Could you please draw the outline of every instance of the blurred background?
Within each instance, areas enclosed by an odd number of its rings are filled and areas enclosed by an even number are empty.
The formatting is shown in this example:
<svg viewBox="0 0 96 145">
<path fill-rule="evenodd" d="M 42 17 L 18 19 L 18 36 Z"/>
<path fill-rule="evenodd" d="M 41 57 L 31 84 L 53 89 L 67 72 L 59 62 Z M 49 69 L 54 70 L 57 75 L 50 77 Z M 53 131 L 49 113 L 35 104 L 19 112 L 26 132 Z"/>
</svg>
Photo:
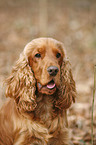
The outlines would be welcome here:
<svg viewBox="0 0 96 145">
<path fill-rule="evenodd" d="M 76 82 L 76 86 L 78 95 L 77 96 L 76 103 L 72 105 L 68 113 L 69 127 L 70 129 L 71 139 L 74 145 L 91 145 L 91 117 L 92 103 L 94 83 L 94 67 L 96 64 L 96 0 L 0 0 L 0 108 L 6 100 L 4 93 L 5 89 L 5 85 L 3 85 L 3 80 L 8 77 L 15 62 L 19 57 L 19 55 L 22 51 L 25 45 L 30 41 L 35 38 L 40 37 L 52 37 L 64 43 L 67 52 L 67 56 L 69 57 L 72 67 L 73 73 L 74 78 Z M 96 145 L 96 96 L 95 94 L 94 113 L 94 121 L 93 125 L 94 129 L 94 145 Z"/>
</svg>

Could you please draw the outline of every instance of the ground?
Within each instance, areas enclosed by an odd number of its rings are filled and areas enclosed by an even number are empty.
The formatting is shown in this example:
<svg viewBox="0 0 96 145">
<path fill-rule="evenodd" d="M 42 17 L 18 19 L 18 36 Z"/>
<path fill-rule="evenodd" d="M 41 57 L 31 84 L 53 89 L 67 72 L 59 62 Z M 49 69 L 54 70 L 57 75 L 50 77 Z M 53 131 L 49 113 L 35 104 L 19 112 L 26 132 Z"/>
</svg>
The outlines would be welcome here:
<svg viewBox="0 0 96 145">
<path fill-rule="evenodd" d="M 63 42 L 66 49 L 67 56 L 69 57 L 72 66 L 73 74 L 75 81 L 76 81 L 77 95 L 76 103 L 72 105 L 68 112 L 68 116 L 69 124 L 71 139 L 74 145 L 91 145 L 91 132 L 92 104 L 94 85 L 94 67 L 96 64 L 96 0 L 65 0 L 66 1 L 58 0 L 46 0 L 46 5 L 42 4 L 40 0 L 16 0 L 18 1 L 12 0 L 0 0 L 0 108 L 6 100 L 4 93 L 5 89 L 5 85 L 3 85 L 3 81 L 10 73 L 13 65 L 18 58 L 20 53 L 23 49 L 26 44 L 27 43 L 34 38 L 40 37 L 41 36 L 45 36 L 52 37 Z M 95 93 L 94 112 L 93 124 L 94 140 L 94 145 L 96 145 L 96 95 Z"/>
</svg>

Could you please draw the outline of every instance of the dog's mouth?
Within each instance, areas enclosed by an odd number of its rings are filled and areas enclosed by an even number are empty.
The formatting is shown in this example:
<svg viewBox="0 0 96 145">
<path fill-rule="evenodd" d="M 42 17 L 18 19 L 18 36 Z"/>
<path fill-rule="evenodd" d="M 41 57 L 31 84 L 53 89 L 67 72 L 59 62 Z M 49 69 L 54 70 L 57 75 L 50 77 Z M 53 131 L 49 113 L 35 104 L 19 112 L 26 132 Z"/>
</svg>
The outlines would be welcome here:
<svg viewBox="0 0 96 145">
<path fill-rule="evenodd" d="M 51 81 L 46 84 L 47 85 L 42 85 L 39 83 L 37 83 L 38 90 L 41 92 L 47 94 L 45 93 L 50 94 L 53 94 L 56 90 L 56 85 L 54 81 L 55 80 L 51 80 Z M 50 93 L 48 93 L 48 92 L 49 92 Z"/>
<path fill-rule="evenodd" d="M 46 86 L 49 90 L 50 88 L 50 90 L 55 88 L 56 86 L 55 82 L 53 81 L 55 80 L 51 80 Z"/>
</svg>

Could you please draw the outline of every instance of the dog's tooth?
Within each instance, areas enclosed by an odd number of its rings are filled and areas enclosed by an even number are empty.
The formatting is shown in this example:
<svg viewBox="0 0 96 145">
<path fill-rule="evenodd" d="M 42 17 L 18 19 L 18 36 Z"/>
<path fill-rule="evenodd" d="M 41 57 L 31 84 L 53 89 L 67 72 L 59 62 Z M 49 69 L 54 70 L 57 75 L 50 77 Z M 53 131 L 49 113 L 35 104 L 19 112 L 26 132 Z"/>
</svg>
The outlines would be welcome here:
<svg viewBox="0 0 96 145">
<path fill-rule="evenodd" d="M 39 82 L 38 84 L 39 90 L 40 88 L 41 90 L 42 86 Z"/>
</svg>

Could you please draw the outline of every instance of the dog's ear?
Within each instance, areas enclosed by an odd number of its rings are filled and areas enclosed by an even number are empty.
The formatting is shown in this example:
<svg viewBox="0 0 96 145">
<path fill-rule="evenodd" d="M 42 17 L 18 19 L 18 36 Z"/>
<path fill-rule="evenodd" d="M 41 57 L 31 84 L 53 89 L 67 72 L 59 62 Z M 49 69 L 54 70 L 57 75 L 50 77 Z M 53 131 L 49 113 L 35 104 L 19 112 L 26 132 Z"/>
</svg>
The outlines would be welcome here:
<svg viewBox="0 0 96 145">
<path fill-rule="evenodd" d="M 26 60 L 25 55 L 24 57 L 23 52 L 20 57 L 12 71 L 12 72 L 8 79 L 7 78 L 5 82 L 7 85 L 6 92 L 6 96 L 12 98 L 14 98 L 16 103 L 19 110 L 25 112 L 29 111 L 33 111 L 36 107 L 37 103 L 36 105 L 36 98 L 35 93 L 36 89 L 35 84 L 36 83 L 35 78 L 31 69 L 31 68 Z"/>
<path fill-rule="evenodd" d="M 56 104 L 55 106 L 60 109 L 65 109 L 69 108 L 73 100 L 74 103 L 75 101 L 76 93 L 75 80 L 74 82 L 73 77 L 70 63 L 68 59 L 64 58 L 61 68 L 61 75 L 60 77 L 61 81 L 60 85 L 60 89 L 58 93 L 58 97 L 59 97 L 57 101 L 56 100 Z"/>
</svg>

